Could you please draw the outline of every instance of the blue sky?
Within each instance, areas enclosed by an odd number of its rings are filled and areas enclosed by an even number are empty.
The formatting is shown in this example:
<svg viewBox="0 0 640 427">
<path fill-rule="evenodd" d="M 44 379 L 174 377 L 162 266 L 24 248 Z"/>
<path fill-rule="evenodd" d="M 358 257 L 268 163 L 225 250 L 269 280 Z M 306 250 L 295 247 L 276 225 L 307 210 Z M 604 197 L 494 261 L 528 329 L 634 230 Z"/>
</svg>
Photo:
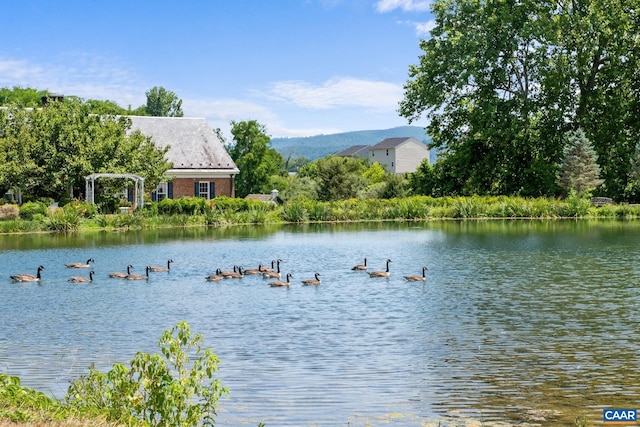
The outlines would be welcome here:
<svg viewBox="0 0 640 427">
<path fill-rule="evenodd" d="M 272 137 L 306 136 L 359 130 L 382 129 L 409 124 L 396 113 L 410 65 L 417 63 L 420 55 L 419 41 L 427 36 L 432 24 L 428 0 L 184 0 L 180 1 L 98 0 L 22 0 L 3 2 L 3 21 L 0 30 L 3 47 L 0 51 L 0 87 L 28 87 L 90 99 L 109 99 L 124 107 L 136 108 L 146 102 L 145 92 L 155 86 L 163 86 L 182 99 L 185 116 L 206 118 L 212 127 L 219 127 L 229 137 L 230 121 L 258 120 Z M 419 127 L 427 123 L 415 122 Z"/>
</svg>

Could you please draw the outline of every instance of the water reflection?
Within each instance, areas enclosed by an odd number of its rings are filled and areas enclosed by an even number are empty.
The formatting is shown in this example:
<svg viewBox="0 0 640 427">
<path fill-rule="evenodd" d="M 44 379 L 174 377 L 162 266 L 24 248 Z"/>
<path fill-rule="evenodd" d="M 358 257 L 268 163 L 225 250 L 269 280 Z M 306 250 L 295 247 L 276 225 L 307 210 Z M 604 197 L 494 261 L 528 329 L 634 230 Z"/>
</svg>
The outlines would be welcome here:
<svg viewBox="0 0 640 427">
<path fill-rule="evenodd" d="M 218 420 L 221 425 L 366 425 L 463 425 L 482 419 L 486 425 L 571 425 L 575 417 L 585 415 L 597 421 L 602 407 L 634 407 L 639 390 L 638 372 L 640 353 L 635 335 L 638 325 L 638 223 L 570 221 L 444 221 L 423 223 L 310 224 L 295 226 L 165 229 L 134 232 L 99 232 L 76 235 L 28 235 L 0 236 L 0 270 L 6 272 L 0 314 L 0 370 L 23 377 L 24 384 L 63 395 L 68 381 L 85 372 L 91 362 L 106 370 L 114 362 L 126 362 L 137 350 L 152 351 L 161 332 L 185 318 L 223 360 L 221 375 L 232 396 L 223 402 Z M 270 289 L 259 276 L 208 284 L 203 278 L 219 267 L 254 266 L 281 257 L 283 272 L 294 274 L 291 289 Z M 107 278 L 107 272 L 122 270 L 131 262 L 139 273 L 146 264 L 165 264 L 172 257 L 171 273 L 153 273 L 148 282 L 136 283 Z M 83 285 L 65 283 L 71 273 L 63 263 L 90 258 L 96 258 L 94 283 Z M 11 284 L 7 277 L 18 269 L 34 268 L 41 263 L 47 266 L 42 284 Z M 393 259 L 390 279 L 372 279 L 349 268 L 366 257 L 371 268 L 382 269 L 387 258 Z M 418 273 L 423 264 L 429 267 L 426 283 L 405 283 L 401 276 Z M 324 283 L 319 287 L 302 287 L 300 280 L 320 271 Z"/>
</svg>

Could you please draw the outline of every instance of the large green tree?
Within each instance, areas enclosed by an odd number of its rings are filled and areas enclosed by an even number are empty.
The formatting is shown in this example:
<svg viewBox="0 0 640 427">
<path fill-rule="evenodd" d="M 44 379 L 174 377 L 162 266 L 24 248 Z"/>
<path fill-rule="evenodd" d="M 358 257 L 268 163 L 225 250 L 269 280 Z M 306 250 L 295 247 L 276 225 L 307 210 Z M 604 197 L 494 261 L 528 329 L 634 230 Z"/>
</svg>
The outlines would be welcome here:
<svg viewBox="0 0 640 427">
<path fill-rule="evenodd" d="M 163 87 L 156 86 L 146 92 L 147 101 L 145 110 L 148 116 L 177 117 L 181 117 L 184 115 L 182 109 L 182 101 L 175 93 L 168 91 Z"/>
<path fill-rule="evenodd" d="M 363 175 L 368 170 L 367 159 L 331 156 L 317 159 L 317 160 L 302 167 L 299 173 L 300 178 L 308 177 L 314 180 L 316 184 L 317 199 L 324 201 L 328 201 L 345 199 L 357 197 L 358 193 L 364 190 L 368 182 Z"/>
<path fill-rule="evenodd" d="M 249 194 L 271 192 L 271 177 L 281 175 L 284 171 L 283 167 L 284 159 L 276 150 L 271 147 L 271 141 L 264 126 L 255 120 L 231 122 L 231 133 L 233 137 L 233 143 L 227 147 L 230 155 L 236 164 L 240 171 L 236 178 L 236 196 L 243 197 Z"/>
<path fill-rule="evenodd" d="M 417 65 L 411 66 L 403 100 L 400 105 L 400 114 L 412 121 L 425 116 L 429 121 L 428 132 L 432 137 L 432 146 L 442 148 L 438 176 L 449 181 L 438 186 L 460 194 L 498 194 L 551 195 L 557 192 L 555 177 L 562 154 L 563 136 L 567 131 L 583 127 L 600 157 L 609 159 L 603 166 L 605 187 L 611 195 L 620 196 L 625 188 L 633 147 L 628 136 L 638 132 L 637 101 L 632 95 L 637 88 L 638 31 L 639 27 L 637 0 L 589 0 L 584 2 L 519 0 L 497 0 L 486 2 L 471 0 L 438 0 L 431 6 L 437 23 L 428 39 L 421 41 L 422 54 Z"/>
<path fill-rule="evenodd" d="M 52 102 L 42 109 L 26 110 L 14 107 L 7 110 L 0 110 L 0 160 L 4 164 L 0 171 L 0 186 L 6 189 L 15 189 L 32 197 L 52 197 L 56 199 L 69 196 L 77 196 L 85 190 L 85 175 L 98 172 L 109 173 L 133 173 L 144 176 L 149 187 L 157 185 L 163 175 L 172 165 L 163 157 L 168 148 L 157 149 L 150 138 L 136 132 L 128 134 L 131 124 L 130 119 L 122 116 L 100 116 L 90 113 L 90 106 L 80 100 L 67 99 L 63 102 Z"/>
</svg>

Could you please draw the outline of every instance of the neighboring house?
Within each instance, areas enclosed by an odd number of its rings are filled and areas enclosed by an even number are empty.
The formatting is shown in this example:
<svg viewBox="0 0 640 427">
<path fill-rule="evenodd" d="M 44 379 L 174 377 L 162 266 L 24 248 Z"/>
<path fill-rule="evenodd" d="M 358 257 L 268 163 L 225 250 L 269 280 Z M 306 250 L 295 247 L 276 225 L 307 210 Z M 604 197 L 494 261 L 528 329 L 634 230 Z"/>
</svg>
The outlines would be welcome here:
<svg viewBox="0 0 640 427">
<path fill-rule="evenodd" d="M 424 143 L 412 137 L 396 137 L 394 138 L 388 138 L 373 146 L 369 147 L 369 158 L 371 162 L 378 162 L 390 172 L 396 174 L 411 173 L 416 171 L 423 159 L 429 159 L 430 155 L 429 150 Z"/>
<path fill-rule="evenodd" d="M 355 145 L 343 150 L 339 151 L 333 154 L 334 156 L 343 157 L 361 157 L 365 158 L 368 157 L 368 153 L 369 145 Z"/>
<path fill-rule="evenodd" d="M 235 197 L 235 178 L 239 170 L 221 142 L 204 118 L 128 116 L 132 122 L 131 132 L 138 130 L 143 134 L 150 137 L 158 148 L 170 147 L 166 155 L 167 160 L 173 163 L 173 167 L 166 172 L 167 181 L 161 183 L 152 194 L 152 200 L 159 201 L 165 198 L 178 198 L 186 196 L 202 197 L 208 199 L 221 195 Z"/>
</svg>

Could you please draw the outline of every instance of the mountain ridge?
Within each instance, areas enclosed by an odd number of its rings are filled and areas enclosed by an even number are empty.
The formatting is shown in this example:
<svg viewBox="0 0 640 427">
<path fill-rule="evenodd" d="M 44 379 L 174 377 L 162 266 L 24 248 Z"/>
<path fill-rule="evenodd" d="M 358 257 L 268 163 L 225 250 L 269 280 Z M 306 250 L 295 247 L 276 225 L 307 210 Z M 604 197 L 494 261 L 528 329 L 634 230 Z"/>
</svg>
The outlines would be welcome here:
<svg viewBox="0 0 640 427">
<path fill-rule="evenodd" d="M 427 135 L 424 128 L 416 126 L 401 126 L 387 129 L 355 131 L 333 134 L 324 135 L 324 134 L 306 137 L 271 138 L 271 146 L 282 155 L 286 158 L 290 157 L 293 159 L 301 156 L 306 158 L 311 161 L 315 160 L 345 149 L 355 145 L 374 145 L 387 138 L 398 137 L 413 137 L 427 144 L 431 141 Z"/>
</svg>

